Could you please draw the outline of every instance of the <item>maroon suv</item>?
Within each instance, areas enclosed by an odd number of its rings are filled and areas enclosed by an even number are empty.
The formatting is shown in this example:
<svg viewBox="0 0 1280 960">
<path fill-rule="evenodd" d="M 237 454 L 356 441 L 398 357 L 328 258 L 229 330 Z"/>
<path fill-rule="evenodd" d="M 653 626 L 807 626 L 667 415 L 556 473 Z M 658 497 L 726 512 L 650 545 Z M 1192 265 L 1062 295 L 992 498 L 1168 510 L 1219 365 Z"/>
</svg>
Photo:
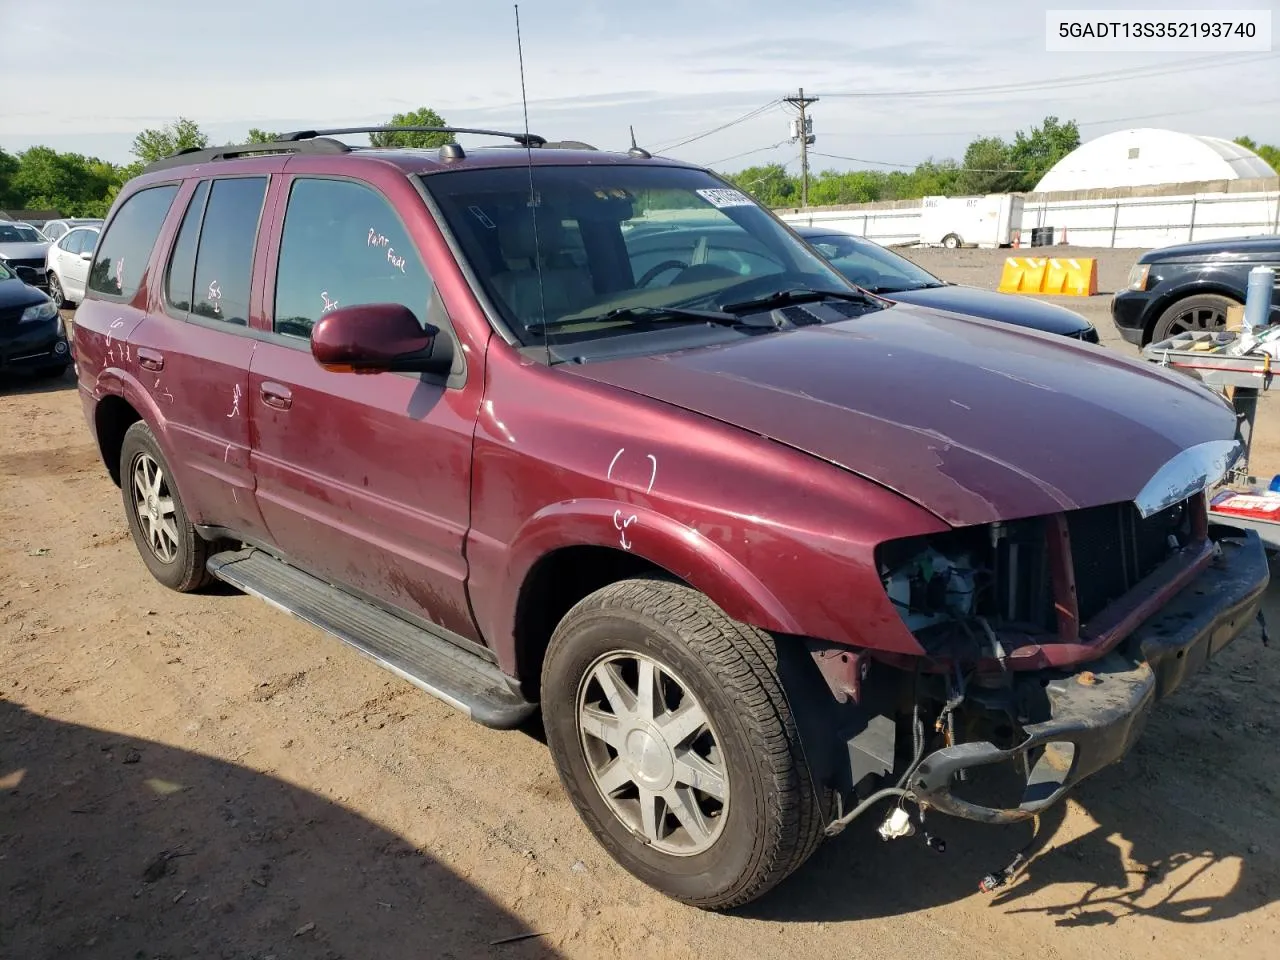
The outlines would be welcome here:
<svg viewBox="0 0 1280 960">
<path fill-rule="evenodd" d="M 995 823 L 1029 819 L 1130 747 L 1151 707 L 1254 620 L 1269 572 L 1257 535 L 1208 524 L 1205 494 L 1238 452 L 1232 409 L 1200 384 L 1060 337 L 882 300 L 852 286 L 775 217 L 708 171 L 646 154 L 557 149 L 536 138 L 435 151 L 354 148 L 334 138 L 353 131 L 306 131 L 269 144 L 186 152 L 153 164 L 120 192 L 99 241 L 74 333 L 83 406 L 144 562 L 162 584 L 190 592 L 216 576 L 335 635 L 398 675 L 492 727 L 517 727 L 539 709 L 561 782 L 592 832 L 627 870 L 669 895 L 703 907 L 729 908 L 763 894 L 860 813 L 880 804 L 885 838 L 908 834 L 927 810 Z M 1017 796 L 979 801 L 970 791 L 995 764 L 1017 776 Z"/>
</svg>

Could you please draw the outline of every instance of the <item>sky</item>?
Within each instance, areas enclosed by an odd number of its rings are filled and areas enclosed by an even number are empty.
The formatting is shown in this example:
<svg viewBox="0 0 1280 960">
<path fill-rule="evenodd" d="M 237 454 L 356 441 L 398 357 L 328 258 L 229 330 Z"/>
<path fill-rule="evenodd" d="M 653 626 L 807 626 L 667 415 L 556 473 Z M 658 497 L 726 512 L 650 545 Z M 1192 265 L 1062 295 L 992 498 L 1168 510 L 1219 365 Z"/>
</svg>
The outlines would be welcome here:
<svg viewBox="0 0 1280 960">
<path fill-rule="evenodd" d="M 787 141 L 790 111 L 777 100 L 799 90 L 814 97 L 814 169 L 891 169 L 931 158 L 960 157 L 974 136 L 1011 136 L 1051 115 L 1080 122 L 1083 139 L 1138 125 L 1280 144 L 1280 39 L 1269 54 L 1091 53 L 1045 52 L 1045 10 L 1070 7 L 1068 0 L 810 0 L 785 4 L 771 0 L 525 0 L 520 9 L 530 130 L 552 139 L 580 139 L 604 149 L 627 147 L 631 125 L 640 145 L 726 172 L 776 160 L 797 171 L 798 146 Z M 250 126 L 279 130 L 385 122 L 395 113 L 430 105 L 453 125 L 516 130 L 524 127 L 513 6 L 504 0 L 335 2 L 331 0 L 113 0 L 57 0 L 57 18 L 35 15 L 50 7 L 0 0 L 0 148 L 13 152 L 38 144 L 127 163 L 135 133 L 186 116 L 198 122 L 215 143 L 241 140 Z M 1112 82 L 1044 85 L 1040 90 L 964 92 L 969 88 L 1088 77 L 1112 73 Z M 1085 8 L 1204 8 L 1208 2 L 1085 0 Z M 1232 0 L 1230 7 L 1280 10 L 1280 0 Z"/>
</svg>

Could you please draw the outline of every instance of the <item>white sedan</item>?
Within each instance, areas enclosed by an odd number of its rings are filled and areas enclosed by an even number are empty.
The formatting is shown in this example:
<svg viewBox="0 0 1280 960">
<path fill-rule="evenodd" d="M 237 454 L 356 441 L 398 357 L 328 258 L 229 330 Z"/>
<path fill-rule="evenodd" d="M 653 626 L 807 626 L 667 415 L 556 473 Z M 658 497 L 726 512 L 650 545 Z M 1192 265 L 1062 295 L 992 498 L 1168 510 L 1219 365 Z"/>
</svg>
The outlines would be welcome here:
<svg viewBox="0 0 1280 960">
<path fill-rule="evenodd" d="M 47 281 L 49 295 L 60 308 L 74 305 L 84 297 L 89 269 L 101 228 L 97 226 L 84 226 L 71 229 L 49 247 L 46 256 Z"/>
</svg>

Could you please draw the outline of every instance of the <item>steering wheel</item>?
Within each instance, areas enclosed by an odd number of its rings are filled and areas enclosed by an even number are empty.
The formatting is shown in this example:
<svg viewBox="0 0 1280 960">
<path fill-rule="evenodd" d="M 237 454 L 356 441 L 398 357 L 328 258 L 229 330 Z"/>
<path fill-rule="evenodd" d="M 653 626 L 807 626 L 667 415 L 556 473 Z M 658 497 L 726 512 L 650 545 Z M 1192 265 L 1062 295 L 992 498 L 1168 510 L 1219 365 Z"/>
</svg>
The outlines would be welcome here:
<svg viewBox="0 0 1280 960">
<path fill-rule="evenodd" d="M 676 260 L 667 260 L 659 263 L 645 272 L 643 276 L 638 280 L 637 285 L 641 287 L 649 285 L 657 276 L 667 271 L 675 269 L 687 269 L 689 265 L 683 262 Z"/>
</svg>

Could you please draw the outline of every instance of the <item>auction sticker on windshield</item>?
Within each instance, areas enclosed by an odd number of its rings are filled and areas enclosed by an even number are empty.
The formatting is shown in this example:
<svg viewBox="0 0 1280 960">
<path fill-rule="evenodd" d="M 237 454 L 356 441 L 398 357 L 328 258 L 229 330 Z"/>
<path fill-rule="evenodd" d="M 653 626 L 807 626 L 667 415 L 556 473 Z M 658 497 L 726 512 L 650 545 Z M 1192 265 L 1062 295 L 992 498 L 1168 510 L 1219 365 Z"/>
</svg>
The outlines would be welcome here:
<svg viewBox="0 0 1280 960">
<path fill-rule="evenodd" d="M 703 188 L 696 191 L 700 196 L 717 208 L 744 206 L 753 206 L 755 202 L 738 190 L 729 188 Z"/>
</svg>

